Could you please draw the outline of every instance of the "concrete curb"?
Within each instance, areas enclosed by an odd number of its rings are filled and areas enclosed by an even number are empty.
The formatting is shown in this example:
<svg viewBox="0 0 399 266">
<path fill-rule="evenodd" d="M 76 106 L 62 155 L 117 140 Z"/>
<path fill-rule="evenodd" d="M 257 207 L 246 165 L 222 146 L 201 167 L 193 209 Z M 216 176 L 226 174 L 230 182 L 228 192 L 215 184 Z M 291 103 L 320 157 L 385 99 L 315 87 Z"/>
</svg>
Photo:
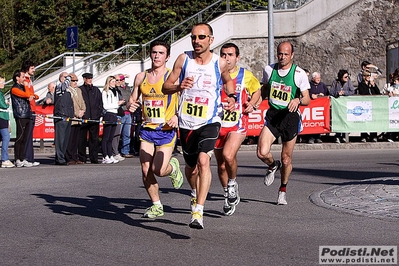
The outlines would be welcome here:
<svg viewBox="0 0 399 266">
<path fill-rule="evenodd" d="M 364 143 L 350 142 L 348 143 L 343 143 L 339 144 L 335 143 L 308 144 L 304 143 L 297 143 L 295 146 L 295 150 L 324 150 L 347 149 L 399 149 L 399 142 L 390 142 Z M 34 152 L 38 154 L 55 154 L 55 149 L 49 146 L 45 145 L 44 148 L 34 147 Z M 251 145 L 241 145 L 240 150 L 245 151 L 256 151 L 258 145 L 255 144 Z M 271 151 L 281 150 L 281 144 L 273 144 Z M 9 148 L 9 153 L 10 155 L 14 153 L 13 148 Z"/>
</svg>

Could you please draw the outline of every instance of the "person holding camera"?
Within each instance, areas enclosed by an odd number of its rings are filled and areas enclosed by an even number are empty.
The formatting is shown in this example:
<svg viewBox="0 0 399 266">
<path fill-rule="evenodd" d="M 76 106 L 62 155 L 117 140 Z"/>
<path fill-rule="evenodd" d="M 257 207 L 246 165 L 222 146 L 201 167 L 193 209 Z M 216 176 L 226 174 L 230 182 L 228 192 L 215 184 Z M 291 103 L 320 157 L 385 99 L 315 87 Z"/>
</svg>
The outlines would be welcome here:
<svg viewBox="0 0 399 266">
<path fill-rule="evenodd" d="M 370 63 L 370 62 L 366 60 L 361 63 L 361 70 L 358 74 L 357 77 L 357 81 L 359 85 L 363 80 L 363 71 L 368 71 L 371 73 L 372 73 L 373 78 L 376 78 L 382 74 L 382 71 L 376 66 Z"/>
<path fill-rule="evenodd" d="M 375 82 L 375 80 L 373 77 L 371 72 L 367 70 L 362 71 L 362 82 L 359 84 L 358 89 L 360 95 L 379 95 L 381 94 L 379 89 Z M 367 139 L 374 141 L 372 142 L 377 142 L 377 134 L 378 133 L 374 132 L 369 134 L 367 133 L 361 133 L 361 142 L 367 142 Z"/>
</svg>

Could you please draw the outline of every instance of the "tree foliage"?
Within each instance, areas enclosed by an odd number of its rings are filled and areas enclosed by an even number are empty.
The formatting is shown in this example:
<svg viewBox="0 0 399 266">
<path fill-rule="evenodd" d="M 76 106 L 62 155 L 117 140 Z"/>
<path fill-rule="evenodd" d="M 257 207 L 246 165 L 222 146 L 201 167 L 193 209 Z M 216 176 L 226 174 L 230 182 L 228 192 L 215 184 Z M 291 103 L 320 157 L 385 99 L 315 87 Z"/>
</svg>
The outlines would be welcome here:
<svg viewBox="0 0 399 266">
<path fill-rule="evenodd" d="M 14 69 L 18 68 L 23 60 L 30 59 L 39 64 L 67 51 L 66 46 L 66 27 L 78 25 L 79 35 L 79 52 L 96 52 L 112 51 L 126 44 L 141 44 L 149 41 L 201 10 L 215 2 L 211 0 L 194 1 L 178 0 L 66 0 L 0 0 L 0 38 L 1 42 L 0 53 L 0 62 L 1 72 L 10 74 Z M 236 8 L 244 10 L 248 4 L 236 0 L 231 2 Z M 256 0 L 249 2 L 257 4 L 266 2 Z"/>
</svg>

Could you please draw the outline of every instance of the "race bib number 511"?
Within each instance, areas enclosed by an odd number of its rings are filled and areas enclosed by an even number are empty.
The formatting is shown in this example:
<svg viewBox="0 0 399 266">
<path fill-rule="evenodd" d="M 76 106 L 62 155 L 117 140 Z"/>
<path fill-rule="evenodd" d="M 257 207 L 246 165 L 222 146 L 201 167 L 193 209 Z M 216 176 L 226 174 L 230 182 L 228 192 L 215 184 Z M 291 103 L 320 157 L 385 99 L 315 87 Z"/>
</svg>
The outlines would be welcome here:
<svg viewBox="0 0 399 266">
<path fill-rule="evenodd" d="M 183 114 L 202 119 L 206 119 L 208 109 L 209 99 L 205 97 L 201 97 L 195 96 L 193 97 L 187 97 L 184 99 L 183 106 Z"/>
</svg>

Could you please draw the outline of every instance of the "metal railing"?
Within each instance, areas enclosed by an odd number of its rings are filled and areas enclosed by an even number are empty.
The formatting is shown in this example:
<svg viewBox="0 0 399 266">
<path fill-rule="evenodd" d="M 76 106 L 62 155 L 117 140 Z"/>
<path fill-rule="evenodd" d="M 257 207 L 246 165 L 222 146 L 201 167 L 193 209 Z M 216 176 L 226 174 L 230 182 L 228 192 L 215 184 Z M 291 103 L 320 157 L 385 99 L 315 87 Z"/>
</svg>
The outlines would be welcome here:
<svg viewBox="0 0 399 266">
<path fill-rule="evenodd" d="M 189 33 L 193 25 L 200 22 L 207 22 L 224 13 L 242 11 L 242 6 L 246 7 L 246 11 L 256 11 L 267 10 L 267 6 L 261 6 L 249 1 L 237 0 L 233 2 L 229 0 L 219 0 L 211 5 L 185 20 L 159 36 L 144 44 L 136 44 L 126 45 L 112 52 L 104 53 L 75 52 L 75 56 L 84 57 L 75 62 L 75 65 L 83 64 L 84 65 L 74 70 L 79 71 L 83 69 L 91 71 L 95 70 L 99 74 L 103 73 L 113 67 L 130 60 L 139 61 L 144 62 L 149 56 L 149 49 L 150 43 L 156 40 L 165 40 L 171 44 Z M 73 64 L 65 65 L 64 61 L 66 57 L 73 57 L 73 52 L 66 52 L 44 63 L 37 66 L 34 80 L 34 84 L 38 82 L 47 75 L 55 75 L 73 67 Z M 295 9 L 313 0 L 274 0 L 274 9 L 278 10 Z M 240 4 L 241 9 L 236 9 L 236 4 Z M 6 84 L 13 82 L 10 79 Z M 43 88 L 34 88 L 38 90 Z"/>
</svg>

